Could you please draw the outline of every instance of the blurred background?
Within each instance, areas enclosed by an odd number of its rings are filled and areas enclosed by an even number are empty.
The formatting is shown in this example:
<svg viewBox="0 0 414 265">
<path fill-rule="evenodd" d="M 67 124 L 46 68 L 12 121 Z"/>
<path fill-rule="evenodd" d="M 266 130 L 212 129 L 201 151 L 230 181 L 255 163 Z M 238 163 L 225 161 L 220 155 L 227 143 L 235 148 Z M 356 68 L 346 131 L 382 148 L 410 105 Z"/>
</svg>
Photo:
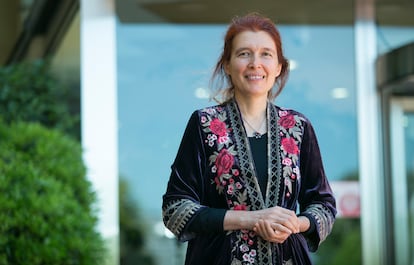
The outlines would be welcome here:
<svg viewBox="0 0 414 265">
<path fill-rule="evenodd" d="M 300 0 L 285 1 L 265 0 L 252 1 L 150 0 L 94 0 L 88 1 L 60 0 L 5 0 L 0 3 L 0 67 L 6 69 L 19 64 L 43 61 L 49 62 L 47 72 L 69 91 L 64 98 L 70 113 L 80 116 L 70 132 L 82 144 L 89 179 L 97 192 L 98 228 L 105 240 L 111 257 L 107 264 L 183 264 L 186 244 L 178 243 L 161 221 L 161 205 L 170 172 L 186 123 L 194 110 L 215 104 L 209 100 L 208 82 L 222 48 L 224 34 L 232 17 L 257 10 L 275 21 L 281 33 L 285 53 L 290 62 L 290 76 L 284 91 L 275 101 L 277 105 L 298 110 L 310 119 L 317 133 L 326 172 L 336 195 L 339 215 L 332 234 L 312 257 L 316 264 L 414 264 L 414 16 L 414 2 L 407 0 L 304 1 Z"/>
</svg>

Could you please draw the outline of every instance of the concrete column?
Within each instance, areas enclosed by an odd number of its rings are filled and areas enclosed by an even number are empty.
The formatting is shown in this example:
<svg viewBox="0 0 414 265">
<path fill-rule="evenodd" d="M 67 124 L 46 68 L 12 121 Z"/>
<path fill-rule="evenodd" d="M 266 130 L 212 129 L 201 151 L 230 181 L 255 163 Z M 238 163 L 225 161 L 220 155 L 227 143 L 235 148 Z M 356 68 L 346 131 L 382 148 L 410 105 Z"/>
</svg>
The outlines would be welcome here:
<svg viewBox="0 0 414 265">
<path fill-rule="evenodd" d="M 375 80 L 375 60 L 377 56 L 376 44 L 375 17 L 375 0 L 356 0 L 355 19 L 355 51 L 357 91 L 358 142 L 359 154 L 359 170 L 361 197 L 361 224 L 363 265 L 380 265 L 385 264 L 385 232 L 383 219 L 384 215 L 384 197 L 382 161 L 381 148 L 379 95 L 376 89 Z"/>
<path fill-rule="evenodd" d="M 84 157 L 88 170 L 88 176 L 97 192 L 99 201 L 99 230 L 107 241 L 111 251 L 112 259 L 106 264 L 119 264 L 119 254 L 118 239 L 119 235 L 118 198 L 118 157 L 117 134 L 117 93 L 116 70 L 116 20 L 114 6 L 114 0 L 81 0 L 81 78 L 82 142 L 84 150 Z"/>
</svg>

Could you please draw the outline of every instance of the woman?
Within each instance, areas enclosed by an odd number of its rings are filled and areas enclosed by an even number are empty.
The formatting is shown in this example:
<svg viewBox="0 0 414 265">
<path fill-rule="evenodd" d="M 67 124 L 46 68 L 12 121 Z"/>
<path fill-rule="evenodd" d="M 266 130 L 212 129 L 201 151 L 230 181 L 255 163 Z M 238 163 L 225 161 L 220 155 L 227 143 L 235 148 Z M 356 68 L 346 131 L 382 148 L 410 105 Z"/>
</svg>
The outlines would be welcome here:
<svg viewBox="0 0 414 265">
<path fill-rule="evenodd" d="M 280 35 L 271 20 L 255 13 L 233 19 L 226 34 L 223 52 L 213 75 L 213 80 L 228 84 L 228 89 L 219 90 L 217 94 L 224 99 L 222 104 L 195 111 L 188 122 L 177 156 L 172 166 L 172 170 L 166 193 L 163 197 L 163 219 L 166 226 L 182 241 L 188 241 L 186 264 L 200 265 L 225 264 L 311 264 L 309 251 L 315 251 L 331 230 L 336 216 L 335 201 L 324 171 L 316 136 L 309 120 L 298 112 L 276 106 L 271 102 L 283 89 L 288 73 L 288 62 L 283 55 Z"/>
</svg>

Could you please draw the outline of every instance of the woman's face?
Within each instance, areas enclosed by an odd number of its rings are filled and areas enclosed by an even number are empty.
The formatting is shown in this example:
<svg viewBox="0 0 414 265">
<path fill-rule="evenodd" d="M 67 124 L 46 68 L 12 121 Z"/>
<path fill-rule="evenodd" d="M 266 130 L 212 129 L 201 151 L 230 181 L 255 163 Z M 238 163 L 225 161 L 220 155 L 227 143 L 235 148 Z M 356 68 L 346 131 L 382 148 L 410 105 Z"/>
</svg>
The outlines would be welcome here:
<svg viewBox="0 0 414 265">
<path fill-rule="evenodd" d="M 281 73 L 281 65 L 278 60 L 276 47 L 275 43 L 271 37 L 267 32 L 261 31 L 256 32 L 250 31 L 245 31 L 238 34 L 233 40 L 233 45 L 230 59 L 225 66 L 225 71 L 230 77 L 235 90 L 235 95 L 245 97 L 267 97 L 268 93 L 272 88 L 275 82 L 276 78 Z"/>
</svg>

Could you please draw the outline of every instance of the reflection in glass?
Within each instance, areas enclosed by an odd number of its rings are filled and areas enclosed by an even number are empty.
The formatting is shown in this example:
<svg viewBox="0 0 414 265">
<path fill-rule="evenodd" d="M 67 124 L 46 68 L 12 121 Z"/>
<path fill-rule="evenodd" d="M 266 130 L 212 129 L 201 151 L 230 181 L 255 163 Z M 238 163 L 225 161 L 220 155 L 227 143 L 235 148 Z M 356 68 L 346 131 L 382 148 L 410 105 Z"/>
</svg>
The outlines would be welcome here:
<svg viewBox="0 0 414 265">
<path fill-rule="evenodd" d="M 414 113 L 412 112 L 405 113 L 404 130 L 405 140 L 404 142 L 406 154 L 405 154 L 407 178 L 407 196 L 409 213 L 408 217 L 409 219 L 408 224 L 409 222 L 410 239 L 410 243 L 409 241 L 410 247 L 407 249 L 410 249 L 410 264 L 413 264 L 414 260 L 414 199 Z"/>
</svg>

